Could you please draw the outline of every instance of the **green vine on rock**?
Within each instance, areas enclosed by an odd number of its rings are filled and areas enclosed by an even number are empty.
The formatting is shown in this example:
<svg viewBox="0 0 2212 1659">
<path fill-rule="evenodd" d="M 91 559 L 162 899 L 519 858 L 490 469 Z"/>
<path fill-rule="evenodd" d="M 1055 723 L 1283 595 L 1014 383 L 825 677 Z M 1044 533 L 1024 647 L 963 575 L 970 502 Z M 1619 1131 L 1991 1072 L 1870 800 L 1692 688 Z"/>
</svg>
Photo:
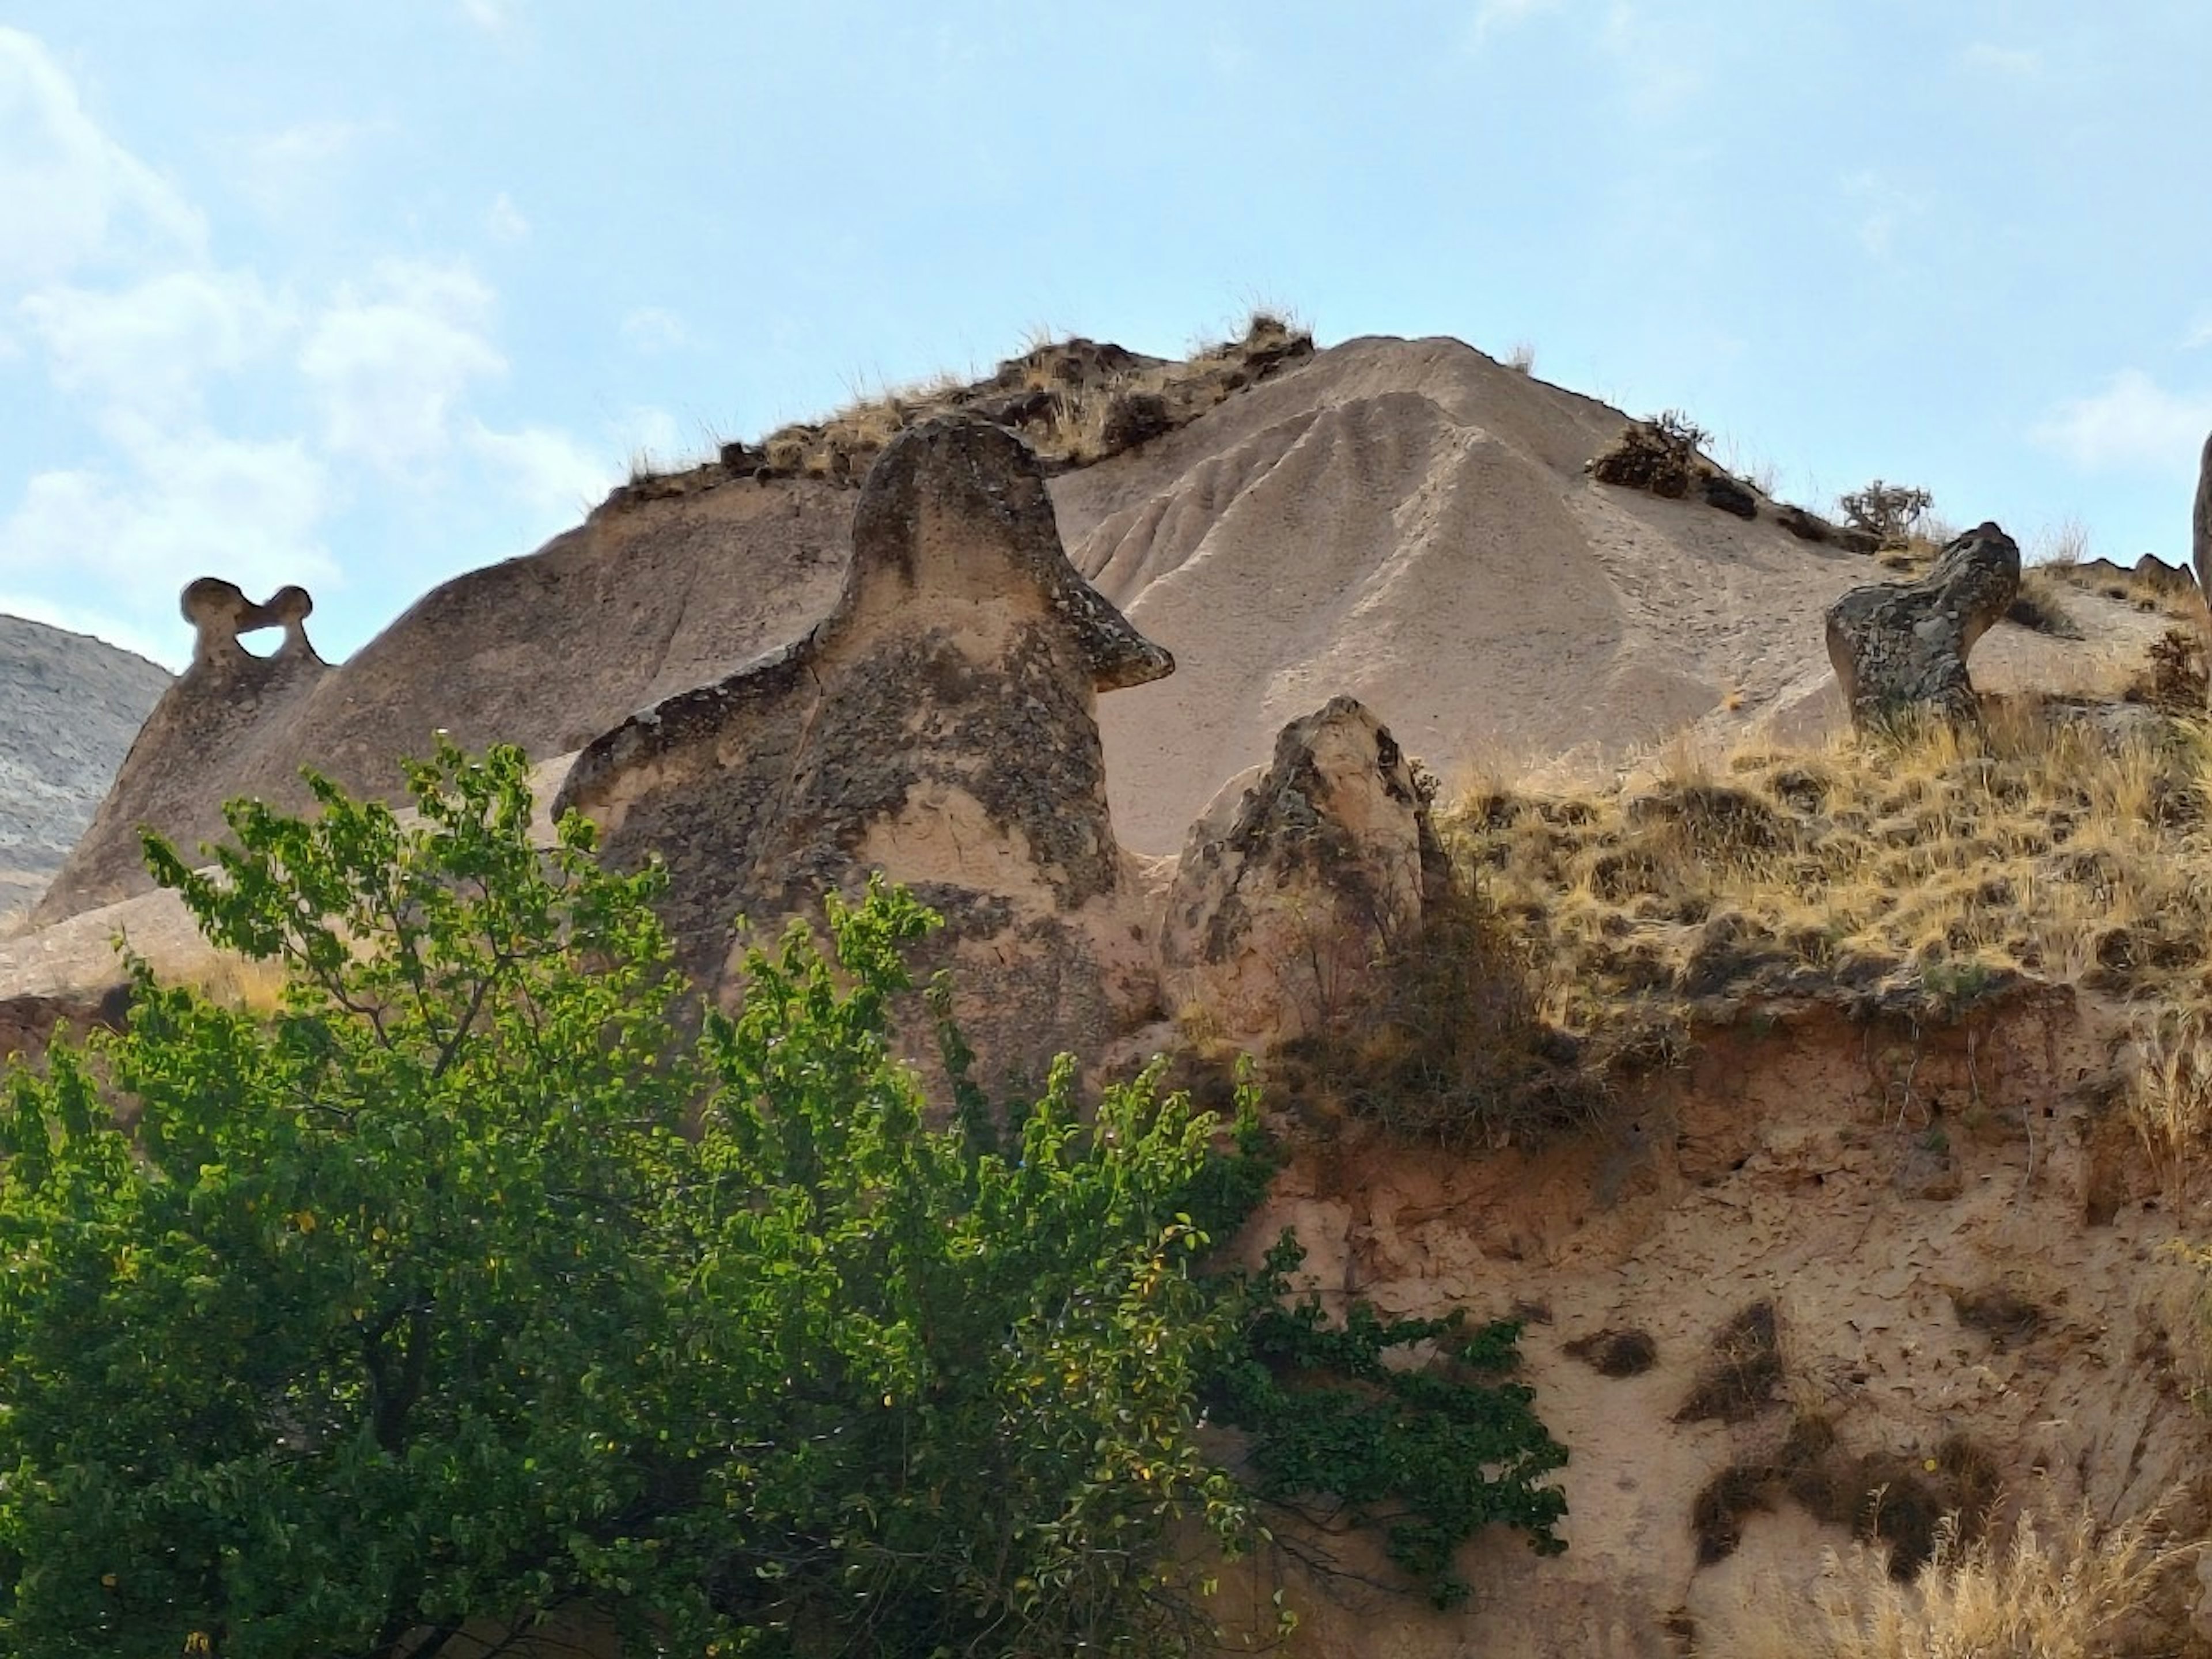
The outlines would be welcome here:
<svg viewBox="0 0 2212 1659">
<path fill-rule="evenodd" d="M 1237 1358 L 1218 1376 L 1222 1420 L 1251 1433 L 1250 1479 L 1257 1495 L 1315 1518 L 1315 1500 L 1333 1498 L 1352 1526 L 1382 1528 L 1389 1559 L 1419 1583 L 1439 1609 L 1464 1603 L 1471 1589 L 1453 1567 L 1457 1547 L 1492 1522 L 1522 1530 L 1539 1554 L 1557 1554 L 1566 1547 L 1554 1528 L 1567 1511 L 1565 1493 L 1544 1480 L 1569 1457 L 1535 1414 L 1532 1389 L 1502 1378 L 1518 1366 L 1519 1322 L 1494 1321 L 1469 1334 L 1459 1311 L 1440 1319 L 1382 1319 L 1364 1302 L 1352 1304 L 1341 1326 L 1330 1326 L 1316 1297 L 1289 1302 L 1290 1278 L 1305 1255 L 1294 1234 L 1285 1232 L 1249 1285 L 1252 1301 Z M 1387 1357 L 1421 1343 L 1447 1344 L 1448 1364 L 1432 1370 L 1393 1367 Z"/>
</svg>

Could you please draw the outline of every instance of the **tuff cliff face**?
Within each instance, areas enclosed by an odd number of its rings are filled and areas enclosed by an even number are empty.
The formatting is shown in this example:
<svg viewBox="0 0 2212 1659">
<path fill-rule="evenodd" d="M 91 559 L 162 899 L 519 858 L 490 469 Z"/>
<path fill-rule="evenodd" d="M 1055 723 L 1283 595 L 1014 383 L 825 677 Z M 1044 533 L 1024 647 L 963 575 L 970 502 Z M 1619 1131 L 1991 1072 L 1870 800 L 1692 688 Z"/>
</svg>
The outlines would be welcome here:
<svg viewBox="0 0 2212 1659">
<path fill-rule="evenodd" d="M 1370 338 L 1300 357 L 1268 349 L 1242 368 L 1202 365 L 1206 397 L 1161 428 L 1121 432 L 1127 448 L 1050 459 L 1046 486 L 1071 563 L 1178 663 L 1177 675 L 1106 699 L 1098 714 L 1110 805 L 1122 842 L 1143 855 L 1171 855 L 1224 780 L 1268 752 L 1280 727 L 1340 694 L 1359 697 L 1449 784 L 1469 767 L 1530 761 L 1596 764 L 1683 731 L 1715 741 L 1763 727 L 1796 737 L 1831 728 L 1843 715 L 1817 628 L 1790 627 L 1875 574 L 1864 556 L 1802 538 L 1770 502 L 1747 520 L 1698 500 L 1668 501 L 1597 483 L 1584 469 L 1622 430 L 1620 411 L 1511 370 L 1454 341 Z M 242 793 L 304 805 L 296 768 L 310 761 L 353 791 L 397 798 L 398 758 L 424 752 L 441 727 L 466 746 L 517 741 L 541 759 L 578 750 L 640 709 L 708 685 L 804 636 L 836 605 L 849 568 L 857 461 L 844 469 L 768 465 L 757 452 L 623 491 L 541 550 L 447 582 L 298 697 L 256 703 L 251 718 L 206 715 L 222 742 L 149 747 L 118 781 L 114 809 L 77 849 L 70 876 L 40 908 L 42 923 L 146 889 L 134 827 L 146 822 L 187 847 L 220 833 L 220 803 Z M 2069 689 L 2100 670 L 2097 651 L 2001 625 L 1976 648 L 1976 681 L 1988 689 Z M 2128 649 L 2155 637 L 2162 623 L 2120 605 L 2084 599 Z M 1097 348 L 1067 372 L 1127 374 Z"/>
<path fill-rule="evenodd" d="M 2162 1246 L 2212 1224 L 2183 1159 L 2153 1157 L 2124 1099 L 2145 1067 L 2139 1015 L 2203 966 L 2203 892 L 2167 878 L 2202 850 L 2202 794 L 2139 708 L 2112 726 L 2063 720 L 2014 755 L 2002 721 L 1961 720 L 1923 754 L 1817 742 L 1850 724 L 1821 622 L 1840 614 L 1846 687 L 1905 657 L 1905 690 L 1979 711 L 1984 692 L 2087 685 L 2166 623 L 2084 593 L 2085 641 L 2037 636 L 2002 621 L 2018 550 L 1988 526 L 1923 582 L 1868 589 L 1869 562 L 1744 489 L 1659 497 L 1591 476 L 1621 416 L 1446 342 L 1360 341 L 1255 375 L 1206 405 L 1127 411 L 1114 455 L 1076 466 L 1017 435 L 1031 403 L 909 422 L 872 447 L 857 494 L 830 435 L 820 478 L 753 451 L 620 496 L 544 551 L 441 587 L 345 665 L 315 656 L 299 589 L 258 603 L 217 580 L 186 590 L 197 644 L 42 913 L 64 920 L 0 950 L 0 994 L 47 991 L 120 924 L 174 966 L 173 917 L 135 888 L 137 823 L 191 841 L 243 790 L 292 801 L 302 758 L 372 793 L 433 730 L 559 752 L 546 791 L 598 822 L 610 860 L 668 863 L 667 913 L 687 966 L 710 995 L 727 984 L 735 949 L 880 871 L 946 914 L 920 967 L 953 969 L 969 1031 L 996 1070 L 1034 1075 L 1049 1055 L 1224 1042 L 1262 1054 L 1290 1162 L 1237 1249 L 1296 1231 L 1324 1310 L 1516 1319 L 1545 1420 L 1569 1447 L 1567 1555 L 1545 1561 L 1494 1535 L 1464 1551 L 1471 1604 L 1440 1613 L 1389 1591 L 1381 1559 L 1325 1512 L 1285 1521 L 1281 1547 L 1225 1576 L 1221 1618 L 1267 1634 L 1280 1581 L 1316 1655 L 1660 1657 L 1723 1628 L 1741 1595 L 1776 1574 L 1802 1600 L 1829 1544 L 1925 1553 L 1937 1515 L 2042 1502 L 2123 1520 L 2168 1497 L 2177 1525 L 2212 1526 L 2198 1277 Z M 1503 920 L 1513 968 L 1553 981 L 1523 1010 L 1536 1060 L 1587 1070 L 1569 1115 L 1402 1133 L 1312 1082 L 1298 1044 L 1358 1026 L 1393 956 L 1449 899 Z M 1613 800 L 1468 786 L 1477 765 L 1597 757 L 1673 732 L 1695 774 L 1700 740 L 1756 738 L 1717 776 L 1679 775 Z M 2147 1614 L 2158 1652 L 2197 1642 L 2201 1584 L 2176 1583 Z M 1421 1010 L 1392 1016 L 1401 1079 L 1422 1073 Z M 23 1020 L 94 1017 L 84 1000 L 17 1004 Z M 283 644 L 255 657 L 238 635 L 276 627 Z M 1934 680 L 1912 652 L 1943 621 Z M 1954 580 L 1977 547 L 1996 574 Z"/>
<path fill-rule="evenodd" d="M 39 898 L 92 819 L 143 720 L 171 681 L 159 665 L 94 639 L 19 618 L 0 617 L 0 916 L 22 911 Z"/>
<path fill-rule="evenodd" d="M 621 865 L 659 856 L 671 868 L 672 927 L 693 976 L 712 985 L 726 969 L 740 916 L 772 938 L 786 918 L 810 914 L 826 890 L 853 890 L 874 872 L 911 885 L 948 923 L 924 955 L 960 968 L 969 1026 L 994 1062 L 1038 1076 L 1059 1048 L 1096 1049 L 1133 1024 L 1148 995 L 1116 994 L 1109 979 L 1124 872 L 1109 817 L 1095 713 L 1099 694 L 1165 676 L 1175 665 L 1075 574 L 1061 550 L 1036 455 L 1009 430 L 971 417 L 948 417 L 907 429 L 884 450 L 857 500 L 846 586 L 830 616 L 793 645 L 713 684 L 658 703 L 595 739 L 578 757 L 556 801 L 600 823 L 605 856 Z"/>
<path fill-rule="evenodd" d="M 1333 1310 L 1362 1297 L 1389 1315 L 1522 1320 L 1522 1370 L 1553 1431 L 1568 1445 L 1566 1553 L 1543 1560 L 1501 1532 L 1466 1553 L 1474 1595 L 1466 1609 L 1437 1613 L 1382 1589 L 1380 1554 L 1334 1522 L 1285 1522 L 1290 1548 L 1254 1567 L 1289 1579 L 1311 1653 L 1413 1659 L 1479 1651 L 1504 1659 L 1668 1659 L 1687 1651 L 1732 1654 L 1725 1630 L 1762 1586 L 1805 1602 L 1819 1592 L 1824 1553 L 1877 1537 L 1908 1566 L 1925 1557 L 1945 1509 L 2002 1522 L 2027 1504 L 2114 1522 L 2164 1503 L 2180 1536 L 2212 1520 L 2212 1433 L 2194 1402 L 2203 1384 L 2201 1281 L 2167 1247 L 2205 1224 L 2204 1194 L 2160 1181 L 2112 1107 L 2125 1048 L 2120 1008 L 2047 988 L 2002 997 L 1946 1024 L 1887 1017 L 1863 1023 L 1808 1002 L 1776 1002 L 1698 1034 L 1694 1057 L 1634 1088 L 1613 1132 L 1540 1152 L 1449 1158 L 1358 1129 L 1309 1142 L 1244 1236 L 1253 1258 L 1286 1226 L 1306 1243 L 1308 1284 Z M 2199 1652 L 2209 1630 L 2206 1584 L 2183 1574 L 2124 1635 L 2139 1653 Z M 1272 1608 L 1236 1575 L 1224 1606 L 1265 1632 Z"/>
</svg>

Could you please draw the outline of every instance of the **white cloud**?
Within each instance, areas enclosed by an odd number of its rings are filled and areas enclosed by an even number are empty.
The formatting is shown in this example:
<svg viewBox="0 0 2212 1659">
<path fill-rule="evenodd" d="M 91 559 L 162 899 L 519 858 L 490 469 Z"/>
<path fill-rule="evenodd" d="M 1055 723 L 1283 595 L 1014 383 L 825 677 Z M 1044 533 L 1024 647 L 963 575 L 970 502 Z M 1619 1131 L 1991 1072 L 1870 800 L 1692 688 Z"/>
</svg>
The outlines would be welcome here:
<svg viewBox="0 0 2212 1659">
<path fill-rule="evenodd" d="M 1560 0 L 1479 0 L 1468 30 L 1469 44 L 1479 48 L 1495 32 L 1517 24 L 1535 15 L 1557 9 Z"/>
<path fill-rule="evenodd" d="M 2042 53 L 2033 49 L 2001 46 L 1992 42 L 1977 41 L 1967 46 L 1960 53 L 1961 63 L 1971 70 L 2002 78 L 2027 81 L 2040 78 L 2044 66 Z"/>
<path fill-rule="evenodd" d="M 530 223 L 507 193 L 501 192 L 495 198 L 487 214 L 486 229 L 494 240 L 502 243 L 520 242 L 529 235 Z"/>
<path fill-rule="evenodd" d="M 276 215 L 294 209 L 327 191 L 331 179 L 367 137 L 380 129 L 374 125 L 332 120 L 304 123 L 247 140 L 238 147 L 236 167 L 240 188 L 263 211 Z"/>
<path fill-rule="evenodd" d="M 504 373 L 505 361 L 480 331 L 493 307 L 493 291 L 464 265 L 390 260 L 379 263 L 368 290 L 346 289 L 313 325 L 298 363 L 321 402 L 326 444 L 337 453 L 360 456 L 389 472 L 449 451 L 453 410 L 474 382 Z"/>
<path fill-rule="evenodd" d="M 292 320 L 289 307 L 268 295 L 251 273 L 183 270 L 108 293 L 59 286 L 33 295 L 20 304 L 21 315 L 46 349 L 50 374 L 62 391 L 90 395 L 111 409 L 181 419 L 197 412 L 201 382 L 211 374 L 235 372 L 275 344 Z"/>
<path fill-rule="evenodd" d="M 159 174 L 102 132 L 84 109 L 76 88 L 34 36 L 0 26 L 0 285 L 34 286 L 62 280 L 88 264 L 132 259 L 154 252 L 196 258 L 206 240 L 204 219 Z"/>
<path fill-rule="evenodd" d="M 1844 177 L 1841 189 L 1857 213 L 1854 231 L 1863 248 L 1877 259 L 1888 260 L 1896 253 L 1899 234 L 1928 213 L 1931 205 L 1927 196 L 1903 189 L 1871 171 L 1860 171 Z"/>
<path fill-rule="evenodd" d="M 48 471 L 33 477 L 17 508 L 0 526 L 0 576 L 15 586 L 68 572 L 70 590 L 113 592 L 131 614 L 150 615 L 169 608 L 185 583 L 201 574 L 221 574 L 251 592 L 270 590 L 288 581 L 328 582 L 338 573 L 320 541 L 320 524 L 330 503 L 325 468 L 298 441 L 252 442 L 197 430 L 175 435 L 148 427 L 131 434 L 126 472 L 97 468 Z"/>
<path fill-rule="evenodd" d="M 689 331 L 682 319 L 672 311 L 659 307 L 644 307 L 631 311 L 622 320 L 619 330 L 624 340 L 635 349 L 649 353 L 672 350 L 690 343 Z"/>
<path fill-rule="evenodd" d="M 520 14 L 523 0 L 460 0 L 460 9 L 468 20 L 489 33 L 501 33 L 512 25 Z"/>
<path fill-rule="evenodd" d="M 477 422 L 464 439 L 465 447 L 503 478 L 511 494 L 535 514 L 555 523 L 570 520 L 598 502 L 621 477 L 621 468 L 566 434 L 545 428 L 528 428 L 513 433 L 496 432 Z"/>
<path fill-rule="evenodd" d="M 2064 403 L 2033 430 L 2036 441 L 2089 470 L 2137 470 L 2185 476 L 2191 473 L 2212 423 L 2212 392 L 2191 393 L 2167 392 L 2141 370 L 2127 369 L 2118 374 L 2096 395 Z"/>
<path fill-rule="evenodd" d="M 1675 114 L 1706 88 L 1708 76 L 1702 43 L 1688 30 L 1683 19 L 1671 11 L 1656 19 L 1632 0 L 1613 0 L 1597 38 L 1601 49 L 1615 61 L 1627 89 L 1629 102 L 1634 112 L 1648 118 Z"/>
</svg>

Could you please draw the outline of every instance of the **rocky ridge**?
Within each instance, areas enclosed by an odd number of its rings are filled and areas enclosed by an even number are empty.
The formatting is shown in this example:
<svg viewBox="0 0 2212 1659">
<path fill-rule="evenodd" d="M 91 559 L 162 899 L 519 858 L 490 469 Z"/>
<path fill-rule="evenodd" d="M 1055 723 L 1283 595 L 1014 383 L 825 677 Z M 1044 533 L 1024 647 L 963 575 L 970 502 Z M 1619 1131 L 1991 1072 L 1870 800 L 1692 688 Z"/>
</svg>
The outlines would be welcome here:
<svg viewBox="0 0 2212 1659">
<path fill-rule="evenodd" d="M 0 617 L 0 917 L 25 909 L 38 899 L 88 826 L 143 721 L 172 678 L 159 665 L 95 639 L 17 617 Z"/>
</svg>

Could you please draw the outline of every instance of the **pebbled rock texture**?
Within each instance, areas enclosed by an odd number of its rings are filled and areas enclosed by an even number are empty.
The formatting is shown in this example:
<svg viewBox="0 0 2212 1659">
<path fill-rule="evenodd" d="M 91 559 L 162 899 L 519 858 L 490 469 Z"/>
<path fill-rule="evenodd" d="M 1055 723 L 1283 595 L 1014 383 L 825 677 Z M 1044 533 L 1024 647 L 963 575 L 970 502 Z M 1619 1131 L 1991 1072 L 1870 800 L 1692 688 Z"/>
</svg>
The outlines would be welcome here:
<svg viewBox="0 0 2212 1659">
<path fill-rule="evenodd" d="M 2006 611 L 2019 592 L 2021 562 L 2018 544 L 1993 522 L 1985 522 L 1948 544 L 1929 572 L 1917 581 L 1856 588 L 1835 602 L 1826 612 L 1826 642 L 1830 659 L 1856 724 L 1862 727 L 1917 713 L 1964 721 L 1977 717 L 1977 702 L 1966 664 L 1973 645 Z"/>
</svg>

